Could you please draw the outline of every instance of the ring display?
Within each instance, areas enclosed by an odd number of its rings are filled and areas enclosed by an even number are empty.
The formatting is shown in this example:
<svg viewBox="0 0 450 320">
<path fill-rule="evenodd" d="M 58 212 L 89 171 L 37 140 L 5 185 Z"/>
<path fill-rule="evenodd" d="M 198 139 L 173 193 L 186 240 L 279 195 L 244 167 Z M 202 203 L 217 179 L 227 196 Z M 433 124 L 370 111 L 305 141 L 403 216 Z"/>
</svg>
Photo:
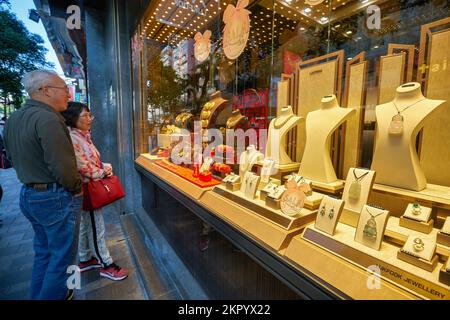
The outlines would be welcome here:
<svg viewBox="0 0 450 320">
<path fill-rule="evenodd" d="M 419 204 L 415 203 L 412 206 L 412 213 L 415 215 L 420 215 L 421 213 L 421 206 Z"/>
<path fill-rule="evenodd" d="M 425 245 L 422 239 L 418 238 L 415 238 L 413 242 L 414 242 L 414 243 L 413 247 L 415 251 L 419 252 L 424 250 Z"/>
</svg>

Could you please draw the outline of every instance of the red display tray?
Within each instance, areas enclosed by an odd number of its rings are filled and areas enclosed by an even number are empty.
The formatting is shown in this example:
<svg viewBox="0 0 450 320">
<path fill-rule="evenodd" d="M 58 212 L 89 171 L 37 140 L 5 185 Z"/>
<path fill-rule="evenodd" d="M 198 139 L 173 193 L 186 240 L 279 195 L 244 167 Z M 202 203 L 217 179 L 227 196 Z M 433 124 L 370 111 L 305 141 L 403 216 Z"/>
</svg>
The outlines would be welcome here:
<svg viewBox="0 0 450 320">
<path fill-rule="evenodd" d="M 208 182 L 204 182 L 202 181 L 198 178 L 194 178 L 193 175 L 193 170 L 188 168 L 177 165 L 171 163 L 166 160 L 158 160 L 154 162 L 154 163 L 163 168 L 171 172 L 192 183 L 201 188 L 206 188 L 215 186 L 220 184 L 221 182 L 219 180 L 213 179 L 212 180 Z"/>
</svg>

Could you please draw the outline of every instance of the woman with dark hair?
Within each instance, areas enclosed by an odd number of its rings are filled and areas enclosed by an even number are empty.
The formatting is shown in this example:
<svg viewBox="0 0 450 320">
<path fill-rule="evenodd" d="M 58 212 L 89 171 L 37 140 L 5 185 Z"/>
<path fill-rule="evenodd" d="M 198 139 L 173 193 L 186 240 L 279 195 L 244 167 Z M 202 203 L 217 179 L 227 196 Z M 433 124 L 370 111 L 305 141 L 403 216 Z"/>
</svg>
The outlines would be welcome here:
<svg viewBox="0 0 450 320">
<path fill-rule="evenodd" d="M 83 183 L 87 183 L 90 179 L 97 180 L 109 176 L 113 174 L 111 165 L 107 163 L 102 163 L 99 152 L 92 142 L 90 132 L 92 122 L 94 118 L 91 114 L 88 106 L 82 103 L 74 102 L 69 102 L 67 109 L 62 114 L 69 129 L 75 152 L 78 170 L 83 179 Z M 79 246 L 78 250 L 80 262 L 79 267 L 81 272 L 87 271 L 93 269 L 100 268 L 100 275 L 113 280 L 121 280 L 127 277 L 127 271 L 114 263 L 107 248 L 105 238 L 105 228 L 102 209 L 91 211 L 82 211 L 80 227 L 79 242 Z"/>
</svg>

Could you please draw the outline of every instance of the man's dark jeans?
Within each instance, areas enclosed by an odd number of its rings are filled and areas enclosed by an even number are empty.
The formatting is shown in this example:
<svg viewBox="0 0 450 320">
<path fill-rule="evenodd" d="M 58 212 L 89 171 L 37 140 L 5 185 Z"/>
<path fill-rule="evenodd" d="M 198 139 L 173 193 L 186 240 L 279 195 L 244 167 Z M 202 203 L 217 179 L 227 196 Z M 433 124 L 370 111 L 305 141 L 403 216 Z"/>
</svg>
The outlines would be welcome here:
<svg viewBox="0 0 450 320">
<path fill-rule="evenodd" d="M 65 299 L 68 291 L 66 282 L 69 276 L 66 269 L 76 261 L 79 221 L 82 202 L 82 196 L 75 197 L 56 183 L 46 191 L 36 191 L 32 187 L 22 186 L 20 197 L 20 207 L 23 213 L 31 223 L 35 232 L 34 241 L 34 247 L 35 255 L 33 267 L 31 286 L 31 299 L 41 299 L 60 300 Z"/>
</svg>

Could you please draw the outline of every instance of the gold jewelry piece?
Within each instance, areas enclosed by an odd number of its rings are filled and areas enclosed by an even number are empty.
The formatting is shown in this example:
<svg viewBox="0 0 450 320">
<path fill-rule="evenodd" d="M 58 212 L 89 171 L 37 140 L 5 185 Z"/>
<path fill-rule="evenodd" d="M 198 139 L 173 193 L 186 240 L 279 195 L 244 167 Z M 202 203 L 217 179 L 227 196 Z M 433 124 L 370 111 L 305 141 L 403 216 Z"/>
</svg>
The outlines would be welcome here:
<svg viewBox="0 0 450 320">
<path fill-rule="evenodd" d="M 236 115 L 229 117 L 226 123 L 226 127 L 227 129 L 231 129 L 235 128 L 238 123 L 245 118 L 238 110 L 238 113 Z"/>
<path fill-rule="evenodd" d="M 425 245 L 422 239 L 418 238 L 415 238 L 413 241 L 414 243 L 413 247 L 415 251 L 419 252 L 424 250 L 424 245 Z"/>
</svg>

